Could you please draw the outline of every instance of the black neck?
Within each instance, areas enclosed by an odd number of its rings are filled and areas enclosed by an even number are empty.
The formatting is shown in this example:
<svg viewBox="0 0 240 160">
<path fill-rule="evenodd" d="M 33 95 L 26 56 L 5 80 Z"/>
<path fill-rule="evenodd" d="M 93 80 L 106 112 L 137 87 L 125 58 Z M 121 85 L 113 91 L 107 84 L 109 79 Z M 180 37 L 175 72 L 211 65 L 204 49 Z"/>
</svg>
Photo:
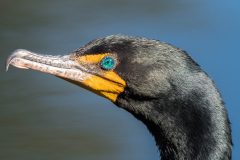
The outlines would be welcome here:
<svg viewBox="0 0 240 160">
<path fill-rule="evenodd" d="M 186 98 L 171 99 L 171 97 L 162 97 L 158 99 L 150 99 L 139 97 L 139 102 L 136 97 L 127 97 L 128 101 L 125 96 L 124 99 L 119 98 L 118 105 L 124 108 L 134 115 L 138 119 L 144 123 L 155 138 L 157 146 L 158 146 L 162 160 L 190 160 L 194 159 L 215 160 L 227 160 L 231 159 L 231 136 L 229 122 L 224 107 L 220 101 L 218 104 L 220 106 L 215 106 L 204 97 L 195 92 L 190 95 Z M 141 107 L 143 111 L 136 112 L 136 107 Z M 124 107 L 127 103 L 128 107 Z M 130 104 L 132 108 L 128 108 Z"/>
</svg>

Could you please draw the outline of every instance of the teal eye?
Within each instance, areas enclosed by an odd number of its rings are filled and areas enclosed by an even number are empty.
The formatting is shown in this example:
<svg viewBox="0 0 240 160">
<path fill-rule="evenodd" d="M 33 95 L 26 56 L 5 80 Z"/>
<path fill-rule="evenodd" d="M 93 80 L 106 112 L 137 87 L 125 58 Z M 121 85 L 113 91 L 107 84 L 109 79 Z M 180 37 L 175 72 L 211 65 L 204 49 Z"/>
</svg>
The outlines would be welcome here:
<svg viewBox="0 0 240 160">
<path fill-rule="evenodd" d="M 107 56 L 103 58 L 100 63 L 102 69 L 106 70 L 110 70 L 114 68 L 116 63 L 115 61 L 116 60 L 111 57 Z"/>
</svg>

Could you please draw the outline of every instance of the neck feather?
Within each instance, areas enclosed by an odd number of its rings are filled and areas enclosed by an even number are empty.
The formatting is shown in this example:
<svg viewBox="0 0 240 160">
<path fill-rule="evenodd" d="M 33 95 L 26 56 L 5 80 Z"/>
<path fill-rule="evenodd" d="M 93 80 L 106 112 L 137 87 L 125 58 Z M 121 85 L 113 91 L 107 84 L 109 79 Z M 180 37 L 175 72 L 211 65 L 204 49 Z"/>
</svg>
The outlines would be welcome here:
<svg viewBox="0 0 240 160">
<path fill-rule="evenodd" d="M 144 123 L 155 138 L 162 160 L 190 160 L 194 159 L 217 160 L 227 160 L 231 159 L 231 133 L 228 118 L 224 107 L 221 101 L 212 103 L 209 98 L 196 91 L 194 91 L 186 97 L 179 98 L 171 98 L 171 96 L 161 96 L 161 98 L 155 99 L 149 99 L 142 97 L 137 98 L 128 95 L 128 99 L 125 96 L 123 100 L 120 96 L 117 105 L 127 110 Z M 137 110 L 141 107 L 141 111 Z"/>
</svg>

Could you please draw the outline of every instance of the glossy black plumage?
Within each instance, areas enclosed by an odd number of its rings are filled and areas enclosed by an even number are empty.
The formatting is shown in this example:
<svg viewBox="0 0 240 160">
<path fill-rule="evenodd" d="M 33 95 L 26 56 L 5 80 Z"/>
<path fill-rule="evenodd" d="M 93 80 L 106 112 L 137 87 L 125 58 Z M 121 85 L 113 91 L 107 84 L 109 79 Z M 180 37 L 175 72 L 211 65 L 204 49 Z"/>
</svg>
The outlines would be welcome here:
<svg viewBox="0 0 240 160">
<path fill-rule="evenodd" d="M 110 36 L 92 41 L 83 47 L 75 51 L 74 54 L 111 53 L 116 53 L 121 61 L 115 70 L 126 82 L 127 86 L 124 92 L 117 97 L 116 105 L 128 111 L 144 123 L 155 138 L 156 143 L 160 150 L 161 159 L 166 160 L 191 160 L 195 159 L 202 160 L 226 160 L 231 159 L 231 132 L 228 117 L 222 99 L 213 82 L 197 63 L 193 61 L 185 51 L 163 42 L 142 38 L 117 35 L 118 36 Z"/>
</svg>

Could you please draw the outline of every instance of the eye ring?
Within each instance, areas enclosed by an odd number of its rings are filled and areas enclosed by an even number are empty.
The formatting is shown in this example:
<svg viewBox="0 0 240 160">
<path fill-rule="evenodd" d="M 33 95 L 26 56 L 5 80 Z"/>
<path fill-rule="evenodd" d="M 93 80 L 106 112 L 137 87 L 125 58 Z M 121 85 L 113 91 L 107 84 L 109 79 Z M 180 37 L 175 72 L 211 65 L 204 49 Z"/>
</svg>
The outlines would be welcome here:
<svg viewBox="0 0 240 160">
<path fill-rule="evenodd" d="M 107 56 L 106 56 L 100 61 L 100 65 L 103 70 L 111 70 L 115 68 L 116 66 L 116 61 L 113 57 Z"/>
</svg>

